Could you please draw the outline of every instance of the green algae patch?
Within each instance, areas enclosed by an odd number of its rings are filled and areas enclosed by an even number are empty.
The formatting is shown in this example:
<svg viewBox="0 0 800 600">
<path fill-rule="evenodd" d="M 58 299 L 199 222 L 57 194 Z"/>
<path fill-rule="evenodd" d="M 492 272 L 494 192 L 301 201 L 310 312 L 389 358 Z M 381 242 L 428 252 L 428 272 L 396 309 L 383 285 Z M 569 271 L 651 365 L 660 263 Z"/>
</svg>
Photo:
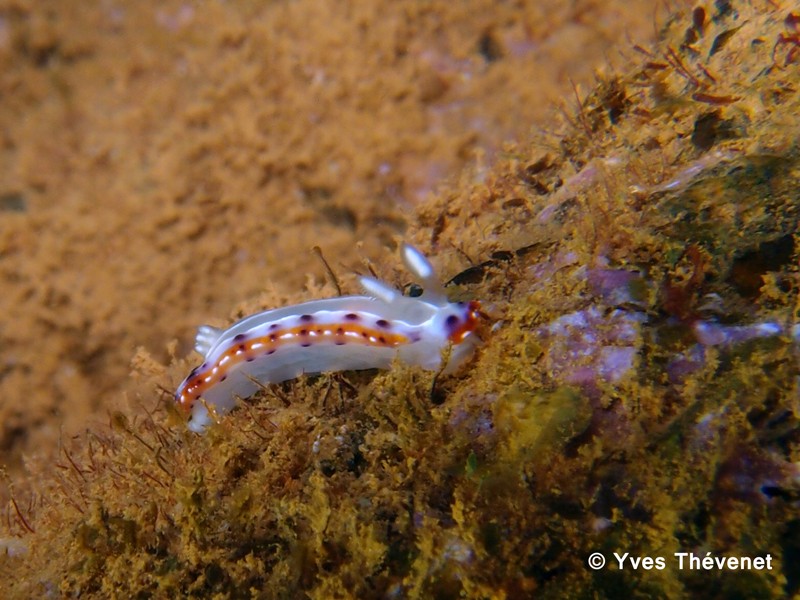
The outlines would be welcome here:
<svg viewBox="0 0 800 600">
<path fill-rule="evenodd" d="M 487 315 L 477 355 L 463 370 L 447 378 L 397 364 L 391 371 L 311 376 L 262 390 L 200 436 L 188 432 L 163 398 L 139 418 L 113 416 L 112 425 L 66 441 L 52 477 L 37 481 L 32 495 L 9 504 L 3 538 L 19 537 L 25 548 L 0 558 L 9 594 L 23 595 L 326 598 L 716 597 L 779 598 L 799 593 L 797 512 L 800 453 L 797 232 L 800 180 L 798 58 L 793 43 L 798 17 L 782 9 L 716 2 L 670 19 L 656 48 L 642 50 L 629 71 L 606 77 L 558 127 L 557 135 L 511 146 L 478 184 L 471 176 L 419 207 L 410 237 L 454 277 L 454 296 L 480 299 Z M 771 569 L 679 568 L 678 553 L 723 557 L 770 557 Z M 144 397 L 179 377 L 180 360 L 166 370 L 141 355 L 137 363 Z M 664 568 L 620 566 L 614 554 L 663 559 Z M 604 568 L 592 569 L 587 561 L 597 551 L 607 560 Z"/>
<path fill-rule="evenodd" d="M 591 417 L 591 412 L 585 397 L 574 389 L 568 388 L 558 389 L 547 395 L 538 395 L 531 390 L 512 385 L 498 397 L 493 410 L 495 425 L 504 441 L 502 459 L 523 464 L 536 460 L 537 456 L 547 456 L 577 434 L 585 429 Z"/>
</svg>

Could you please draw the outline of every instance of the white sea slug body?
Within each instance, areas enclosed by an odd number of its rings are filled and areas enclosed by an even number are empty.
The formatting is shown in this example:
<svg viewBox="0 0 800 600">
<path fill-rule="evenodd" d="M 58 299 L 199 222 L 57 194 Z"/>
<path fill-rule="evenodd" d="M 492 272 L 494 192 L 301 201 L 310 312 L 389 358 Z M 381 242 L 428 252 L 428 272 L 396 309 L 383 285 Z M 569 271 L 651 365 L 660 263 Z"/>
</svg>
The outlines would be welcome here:
<svg viewBox="0 0 800 600">
<path fill-rule="evenodd" d="M 193 370 L 176 390 L 175 401 L 189 413 L 189 429 L 201 433 L 211 420 L 205 405 L 212 406 L 218 414 L 224 414 L 234 406 L 237 397 L 247 397 L 257 390 L 259 384 L 278 383 L 304 374 L 389 367 L 395 359 L 430 370 L 453 371 L 470 356 L 478 340 L 474 334 L 480 314 L 479 302 L 449 303 L 431 264 L 419 251 L 409 245 L 402 246 L 404 264 L 424 290 L 419 297 L 408 297 L 386 284 L 371 277 L 360 277 L 360 283 L 369 296 L 347 296 L 313 301 L 254 314 L 241 320 L 224 330 L 202 325 L 197 332 L 195 350 L 204 356 L 204 362 Z M 443 356 L 448 362 L 442 365 Z"/>
</svg>

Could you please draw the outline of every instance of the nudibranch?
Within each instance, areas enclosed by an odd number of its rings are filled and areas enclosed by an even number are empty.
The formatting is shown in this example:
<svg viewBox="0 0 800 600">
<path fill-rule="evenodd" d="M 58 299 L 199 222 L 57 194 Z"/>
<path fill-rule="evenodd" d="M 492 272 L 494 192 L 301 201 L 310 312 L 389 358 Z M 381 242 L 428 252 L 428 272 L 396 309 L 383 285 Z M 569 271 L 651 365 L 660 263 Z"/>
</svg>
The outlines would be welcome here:
<svg viewBox="0 0 800 600">
<path fill-rule="evenodd" d="M 189 415 L 189 429 L 201 433 L 211 420 L 207 407 L 211 405 L 218 414 L 226 414 L 235 404 L 237 399 L 252 395 L 261 384 L 279 383 L 305 374 L 390 367 L 395 359 L 429 370 L 453 371 L 469 357 L 478 341 L 475 331 L 481 315 L 478 301 L 450 303 L 431 264 L 422 253 L 405 243 L 402 248 L 403 263 L 423 289 L 422 295 L 411 297 L 372 277 L 359 277 L 367 296 L 346 296 L 312 301 L 259 313 L 246 317 L 224 330 L 205 325 L 198 328 L 194 349 L 204 356 L 204 362 L 193 370 L 175 391 L 175 400 Z"/>
</svg>

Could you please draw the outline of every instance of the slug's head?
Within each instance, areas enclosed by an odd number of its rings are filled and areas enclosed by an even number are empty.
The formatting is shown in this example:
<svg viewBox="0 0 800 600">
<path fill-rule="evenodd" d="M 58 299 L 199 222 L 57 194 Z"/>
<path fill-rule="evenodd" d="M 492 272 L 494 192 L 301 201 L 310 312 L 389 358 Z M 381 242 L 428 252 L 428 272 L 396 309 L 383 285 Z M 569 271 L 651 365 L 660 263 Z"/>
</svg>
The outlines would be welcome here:
<svg viewBox="0 0 800 600">
<path fill-rule="evenodd" d="M 481 341 L 476 332 L 483 316 L 479 301 L 466 302 L 450 303 L 442 308 L 434 321 L 431 334 L 432 341 L 447 349 L 447 362 L 444 366 L 443 372 L 448 373 L 453 371 L 470 357 L 475 348 Z"/>
<path fill-rule="evenodd" d="M 432 265 L 420 251 L 407 244 L 403 244 L 401 251 L 404 264 L 423 291 L 410 297 L 380 281 L 367 277 L 361 277 L 361 284 L 370 295 L 390 305 L 397 319 L 416 329 L 410 344 L 400 348 L 400 356 L 404 361 L 430 369 L 438 369 L 441 365 L 442 357 L 448 357 L 444 372 L 452 371 L 469 357 L 479 340 L 475 333 L 482 313 L 478 301 L 453 303 L 448 300 L 444 289 Z"/>
</svg>

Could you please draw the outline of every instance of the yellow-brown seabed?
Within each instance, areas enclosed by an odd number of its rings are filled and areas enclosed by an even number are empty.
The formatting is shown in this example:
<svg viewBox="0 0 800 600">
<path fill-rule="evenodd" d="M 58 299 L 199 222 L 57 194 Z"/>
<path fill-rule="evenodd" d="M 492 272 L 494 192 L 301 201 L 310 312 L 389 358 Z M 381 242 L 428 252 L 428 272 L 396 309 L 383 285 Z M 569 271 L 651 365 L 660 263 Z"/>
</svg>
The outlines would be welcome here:
<svg viewBox="0 0 800 600">
<path fill-rule="evenodd" d="M 172 358 L 168 368 L 142 350 L 133 361 L 142 400 L 138 410 L 114 413 L 111 429 L 95 425 L 77 438 L 65 438 L 56 465 L 31 462 L 34 481 L 13 477 L 0 536 L 8 552 L 2 559 L 4 596 L 96 596 L 509 598 L 532 597 L 785 597 L 800 591 L 800 468 L 798 248 L 800 97 L 800 14 L 780 4 L 703 3 L 670 17 L 652 48 L 639 47 L 626 67 L 603 77 L 585 100 L 546 132 L 502 149 L 489 171 L 469 174 L 417 206 L 404 237 L 434 258 L 441 273 L 455 276 L 452 297 L 479 298 L 496 324 L 484 333 L 486 342 L 467 369 L 432 386 L 433 375 L 409 368 L 306 378 L 263 391 L 201 436 L 191 434 L 153 389 L 169 389 L 186 371 L 187 360 Z M 164 226 L 184 244 L 213 225 L 229 240 L 247 215 L 228 216 L 222 189 L 196 190 L 206 201 L 174 196 L 170 188 L 159 192 L 175 205 Z M 675 555 L 682 552 L 721 557 L 770 557 L 772 570 L 679 569 Z M 293 154 L 291 145 L 261 151 L 259 172 L 249 172 L 250 153 L 228 166 L 266 182 L 277 167 L 271 152 Z M 380 214 L 365 216 L 352 207 L 325 206 L 347 220 L 378 222 L 383 242 L 400 233 Z M 667 558 L 664 569 L 618 569 L 612 553 Z M 503 46 L 490 32 L 480 45 L 487 61 L 502 60 Z M 167 302 L 203 290 L 200 281 L 163 291 Z M 328 181 L 308 181 L 304 191 L 325 205 Z M 231 52 L 247 44 L 246 31 L 220 33 Z M 186 117 L 202 129 L 213 107 L 211 100 Z M 611 563 L 595 572 L 586 565 L 592 552 L 601 552 Z M 229 296 L 240 299 L 264 286 L 249 281 Z M 181 218 L 184 209 L 203 213 L 191 228 Z M 104 148 L 96 160 L 115 161 L 114 148 Z M 394 270 L 389 262 L 375 267 L 389 281 Z M 332 294 L 332 286 L 310 285 L 309 293 Z M 231 81 L 229 111 L 236 112 L 236 89 Z M 180 10 L 166 24 L 180 28 Z M 322 86 L 329 75 L 309 73 Z M 198 150 L 195 161 L 214 161 Z"/>
</svg>

